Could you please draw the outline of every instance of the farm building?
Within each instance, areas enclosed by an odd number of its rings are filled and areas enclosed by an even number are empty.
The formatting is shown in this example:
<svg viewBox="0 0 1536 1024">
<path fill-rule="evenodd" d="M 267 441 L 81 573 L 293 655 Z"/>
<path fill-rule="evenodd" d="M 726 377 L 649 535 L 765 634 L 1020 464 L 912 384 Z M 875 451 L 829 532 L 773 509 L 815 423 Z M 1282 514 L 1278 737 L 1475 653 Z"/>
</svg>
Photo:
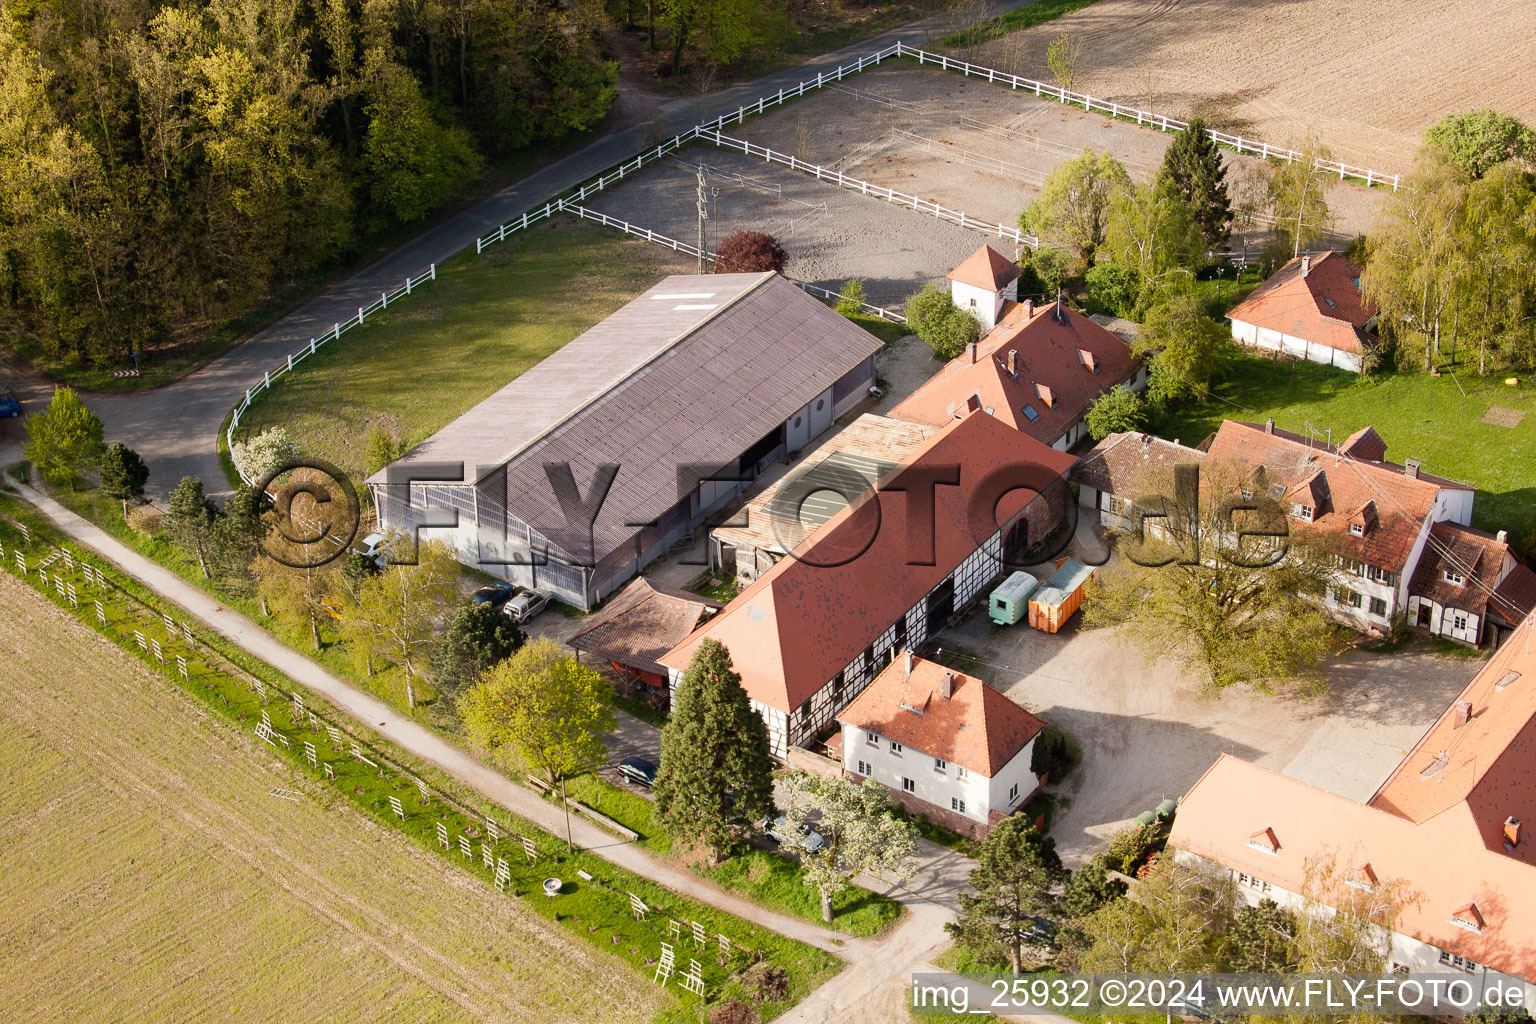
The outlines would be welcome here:
<svg viewBox="0 0 1536 1024">
<path fill-rule="evenodd" d="M 772 462 L 803 447 L 867 395 L 881 342 L 775 273 L 669 277 L 505 386 L 369 480 L 383 528 L 450 536 L 462 561 L 587 610 L 682 538 Z"/>
<path fill-rule="evenodd" d="M 1229 875 L 1248 904 L 1270 899 L 1289 907 L 1305 906 L 1310 898 L 1328 903 L 1358 888 L 1367 892 L 1393 882 L 1413 895 L 1400 907 L 1389 938 L 1388 964 L 1392 973 L 1463 973 L 1475 994 L 1502 974 L 1523 988 L 1525 1007 L 1536 1005 L 1536 947 L 1529 924 L 1536 919 L 1536 791 L 1528 780 L 1536 755 L 1536 653 L 1531 637 L 1536 621 L 1528 617 L 1367 802 L 1358 803 L 1224 753 L 1180 802 L 1169 843 L 1183 861 L 1208 864 Z M 1317 891 L 1316 880 L 1331 865 L 1339 886 Z"/>
<path fill-rule="evenodd" d="M 790 745 L 807 745 L 900 652 L 915 648 L 979 596 L 999 574 L 1020 564 L 1029 546 L 1057 529 L 1070 510 L 1065 474 L 1074 460 L 1018 432 L 1002 420 L 978 411 L 945 426 L 881 481 L 879 487 L 836 515 L 738 595 L 728 606 L 660 660 L 675 678 L 686 669 L 697 645 L 708 636 L 728 648 L 748 695 L 767 722 L 773 753 L 786 759 Z"/>
<path fill-rule="evenodd" d="M 1340 254 L 1330 252 L 1317 256 L 1303 255 L 1288 262 L 1228 313 L 1233 337 L 1237 342 L 1360 373 L 1365 352 L 1375 341 L 1373 334 L 1377 311 L 1365 302 L 1360 291 L 1360 268 Z"/>
<path fill-rule="evenodd" d="M 1130 514 L 1132 501 L 1138 490 L 1147 485 L 1147 478 L 1160 468 L 1183 464 L 1199 464 L 1204 457 L 1203 451 L 1140 432 L 1109 433 L 1079 460 L 1069 476 L 1069 481 L 1077 487 L 1079 506 L 1096 511 L 1101 526 L 1127 533 L 1135 528 Z"/>
<path fill-rule="evenodd" d="M 1043 443 L 1065 452 L 1087 435 L 1084 418 L 1090 405 L 1103 392 L 1121 385 L 1137 389 L 1146 385 L 1145 368 L 1132 354 L 1125 341 L 1087 317 L 1055 302 L 1037 308 L 1029 301 L 1013 306 L 993 329 L 888 413 L 894 418 L 937 426 L 978 408 Z"/>
<path fill-rule="evenodd" d="M 1417 629 L 1478 648 L 1487 639 L 1495 645 L 1536 607 L 1536 574 L 1517 560 L 1509 547 L 1504 530 L 1492 535 L 1454 522 L 1437 522 L 1430 527 L 1431 544 L 1427 546 L 1410 580 L 1407 611 L 1409 624 Z"/>
<path fill-rule="evenodd" d="M 834 434 L 746 504 L 728 523 L 711 531 L 709 548 L 711 569 L 721 573 L 734 573 L 743 586 L 753 581 L 859 495 L 874 488 L 880 479 L 914 452 L 940 428 L 905 422 L 865 413 Z"/>
<path fill-rule="evenodd" d="M 891 662 L 837 717 L 841 730 L 841 748 L 844 770 L 879 781 L 908 812 L 919 813 L 945 827 L 976 839 L 984 839 L 991 826 L 1024 805 L 1041 785 L 1031 766 L 1034 743 L 1045 723 L 982 680 L 907 653 Z"/>
<path fill-rule="evenodd" d="M 604 660 L 629 686 L 642 685 L 657 689 L 667 689 L 668 673 L 657 659 L 688 636 L 698 625 L 722 607 L 720 603 L 639 577 L 610 597 L 566 643 L 572 648 Z"/>
<path fill-rule="evenodd" d="M 983 333 L 991 330 L 1002 316 L 1006 303 L 1017 301 L 1017 281 L 1021 273 L 1020 268 L 1010 259 L 988 246 L 983 246 L 947 275 L 951 288 L 951 299 L 955 306 L 969 312 L 979 320 Z"/>
</svg>

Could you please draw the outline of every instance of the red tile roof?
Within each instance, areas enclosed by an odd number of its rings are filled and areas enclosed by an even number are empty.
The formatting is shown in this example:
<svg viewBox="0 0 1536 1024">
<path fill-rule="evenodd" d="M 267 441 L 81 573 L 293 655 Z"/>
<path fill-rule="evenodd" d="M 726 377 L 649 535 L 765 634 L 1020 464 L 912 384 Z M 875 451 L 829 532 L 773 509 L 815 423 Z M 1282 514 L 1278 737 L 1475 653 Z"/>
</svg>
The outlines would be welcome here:
<svg viewBox="0 0 1536 1024">
<path fill-rule="evenodd" d="M 1282 487 L 1287 500 L 1317 508 L 1310 526 L 1292 521 L 1292 528 L 1321 530 L 1358 561 L 1371 566 L 1402 573 L 1426 519 L 1431 515 L 1437 493 L 1441 488 L 1470 489 L 1463 485 L 1424 474 L 1411 478 L 1401 465 L 1342 456 L 1340 449 L 1281 430 L 1268 431 L 1263 425 L 1227 420 L 1207 445 L 1207 459 L 1243 462 L 1262 470 L 1269 485 Z M 1360 538 L 1349 535 L 1349 523 L 1369 502 L 1374 502 L 1376 521 Z"/>
<path fill-rule="evenodd" d="M 1536 620 L 1534 616 L 1513 634 L 1365 805 L 1224 754 L 1180 803 L 1170 843 L 1295 892 L 1302 891 L 1312 857 L 1338 855 L 1341 866 L 1367 864 L 1375 878 L 1404 880 L 1421 898 L 1402 909 L 1397 930 L 1500 971 L 1532 976 L 1536 965 L 1536 783 Z M 1278 847 L 1272 854 L 1251 849 L 1247 838 L 1255 828 L 1273 828 Z M 1506 843 L 1505 822 L 1510 816 L 1522 821 L 1518 845 Z M 1452 923 L 1457 918 L 1481 927 L 1480 933 Z"/>
<path fill-rule="evenodd" d="M 1515 626 L 1536 608 L 1536 572 L 1522 563 L 1517 563 L 1513 570 L 1494 590 L 1500 599 L 1490 606 L 1491 614 L 1507 626 Z"/>
<path fill-rule="evenodd" d="M 1377 311 L 1364 302 L 1359 287 L 1360 268 L 1339 254 L 1330 252 L 1315 257 L 1297 257 L 1282 267 L 1228 314 L 1230 319 L 1249 323 L 1346 352 L 1361 352 L 1365 338 L 1363 329 Z M 1303 262 L 1311 264 L 1306 274 L 1302 275 Z"/>
<path fill-rule="evenodd" d="M 1003 421 L 1049 445 L 1079 421 L 1098 394 L 1132 378 L 1139 364 L 1124 341 L 1084 315 L 1062 307 L 1060 320 L 1054 303 L 1036 309 L 1027 320 L 1011 314 L 979 343 L 975 362 L 964 352 L 889 412 L 890 417 L 937 425 L 964 414 L 972 398 Z M 1016 374 L 1009 372 L 1009 351 L 1017 353 L 1014 364 Z M 1037 416 L 1032 420 L 1024 409 L 1027 405 Z"/>
<path fill-rule="evenodd" d="M 1427 597 L 1440 604 L 1482 615 L 1490 600 L 1490 595 L 1503 580 L 1506 560 L 1512 557 L 1508 544 L 1485 532 L 1450 522 L 1440 522 L 1431 526 L 1431 541 L 1424 550 L 1410 584 L 1409 595 Z M 1465 584 L 1460 586 L 1444 581 L 1442 574 L 1445 570 L 1468 577 Z M 1526 606 L 1520 613 L 1505 605 L 1506 617 L 1517 620 L 1532 609 Z"/>
<path fill-rule="evenodd" d="M 1020 276 L 1021 270 L 1012 260 L 989 246 L 983 245 L 946 276 L 949 280 L 994 292 L 1000 292 L 1011 282 Z"/>
<path fill-rule="evenodd" d="M 662 658 L 661 664 L 683 670 L 701 639 L 712 636 L 729 648 L 750 698 L 786 712 L 797 709 L 955 569 L 996 529 L 996 521 L 971 524 L 969 502 L 985 493 L 983 485 L 988 475 L 1000 471 L 1018 472 L 1023 482 L 1030 466 L 1045 480 L 1064 475 L 1075 460 L 1016 431 L 997 419 L 979 411 L 947 425 L 883 480 L 873 496 L 846 508 L 741 593 L 726 608 Z M 908 482 L 913 494 L 933 494 L 933 552 L 916 549 L 908 538 Z M 959 468 L 959 486 L 924 484 L 932 469 Z M 1024 492 L 1016 489 L 998 509 L 999 520 L 1023 508 Z M 916 543 L 925 546 L 926 529 Z"/>
<path fill-rule="evenodd" d="M 722 607 L 719 603 L 700 596 L 674 590 L 641 577 L 634 580 L 610 598 L 568 641 L 569 646 L 646 671 L 666 675 L 666 670 L 656 659 L 689 635 L 705 612 Z"/>
<path fill-rule="evenodd" d="M 905 659 L 897 657 L 836 719 L 900 743 L 908 749 L 948 761 L 991 779 L 1044 728 L 1043 721 L 982 680 L 952 671 L 952 693 L 946 700 L 941 694 L 942 677 L 951 670 L 929 660 L 914 658 L 911 675 L 906 672 Z"/>
</svg>

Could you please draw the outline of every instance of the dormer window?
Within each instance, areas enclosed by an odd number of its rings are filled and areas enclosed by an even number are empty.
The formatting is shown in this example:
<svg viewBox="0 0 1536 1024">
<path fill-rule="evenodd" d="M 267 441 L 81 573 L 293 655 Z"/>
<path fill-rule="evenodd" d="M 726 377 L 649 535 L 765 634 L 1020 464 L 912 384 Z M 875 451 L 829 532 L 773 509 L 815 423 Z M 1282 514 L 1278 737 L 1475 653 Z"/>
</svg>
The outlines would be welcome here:
<svg viewBox="0 0 1536 1024">
<path fill-rule="evenodd" d="M 1304 521 L 1311 522 L 1313 518 L 1313 510 L 1311 507 L 1299 503 L 1291 505 L 1291 513 L 1292 517 Z"/>
<path fill-rule="evenodd" d="M 1369 863 L 1362 863 L 1353 870 L 1347 880 L 1348 884 L 1356 888 L 1369 892 L 1374 892 L 1377 882 L 1377 876 Z"/>
<path fill-rule="evenodd" d="M 1442 573 L 1442 580 L 1447 583 L 1460 587 L 1465 585 L 1466 579 L 1464 574 L 1450 570 L 1444 570 Z"/>
<path fill-rule="evenodd" d="M 1252 501 L 1254 496 L 1254 491 L 1244 488 L 1240 491 L 1241 499 L 1246 502 Z"/>
<path fill-rule="evenodd" d="M 1451 924 L 1480 934 L 1485 924 L 1485 920 L 1475 903 L 1469 903 L 1456 910 L 1449 919 Z"/>
<path fill-rule="evenodd" d="M 1364 526 L 1360 523 L 1351 523 L 1349 527 L 1349 532 L 1352 537 L 1362 537 L 1364 532 Z"/>
<path fill-rule="evenodd" d="M 1278 855 L 1280 845 L 1273 828 L 1267 827 L 1251 834 L 1248 838 L 1247 843 L 1251 847 L 1273 855 Z"/>
</svg>

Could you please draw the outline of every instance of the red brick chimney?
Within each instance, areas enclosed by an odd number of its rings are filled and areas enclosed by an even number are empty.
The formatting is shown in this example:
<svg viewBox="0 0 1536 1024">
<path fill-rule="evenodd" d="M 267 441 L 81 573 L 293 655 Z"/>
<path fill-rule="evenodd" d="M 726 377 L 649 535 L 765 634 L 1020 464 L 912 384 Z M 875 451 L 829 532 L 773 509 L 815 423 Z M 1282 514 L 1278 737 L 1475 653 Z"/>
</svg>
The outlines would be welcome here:
<svg viewBox="0 0 1536 1024">
<path fill-rule="evenodd" d="M 1418 479 L 1422 463 L 1418 460 L 1412 459 L 1407 459 L 1404 464 L 1405 476 L 1414 479 Z"/>
<path fill-rule="evenodd" d="M 953 694 L 953 672 L 946 670 L 942 676 L 939 687 L 939 694 L 943 699 L 947 701 L 951 699 Z"/>
<path fill-rule="evenodd" d="M 1506 818 L 1503 826 L 1504 840 L 1508 847 L 1517 847 L 1520 841 L 1522 825 L 1521 819 L 1511 816 Z"/>
<path fill-rule="evenodd" d="M 968 346 L 969 361 L 973 364 L 977 361 L 978 345 L 976 342 L 970 342 Z"/>
<path fill-rule="evenodd" d="M 1006 364 L 1008 372 L 1013 376 L 1018 377 L 1017 358 L 1018 354 L 1016 349 L 1008 349 Z"/>
<path fill-rule="evenodd" d="M 1471 701 L 1465 700 L 1458 700 L 1454 706 L 1454 719 L 1456 727 L 1467 724 L 1471 721 L 1473 711 L 1473 705 Z"/>
</svg>

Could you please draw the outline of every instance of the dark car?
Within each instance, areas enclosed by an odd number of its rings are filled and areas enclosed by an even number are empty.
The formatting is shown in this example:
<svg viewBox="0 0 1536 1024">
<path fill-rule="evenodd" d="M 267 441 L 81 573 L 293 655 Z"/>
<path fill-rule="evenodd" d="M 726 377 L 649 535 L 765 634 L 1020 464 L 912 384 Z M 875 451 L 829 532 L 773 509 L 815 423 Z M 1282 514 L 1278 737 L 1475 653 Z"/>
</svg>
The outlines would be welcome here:
<svg viewBox="0 0 1536 1024">
<path fill-rule="evenodd" d="M 630 757 L 620 762 L 615 768 L 616 773 L 623 779 L 632 783 L 649 788 L 654 785 L 657 774 L 657 767 L 649 761 L 638 757 Z"/>
<path fill-rule="evenodd" d="M 472 600 L 475 605 L 488 604 L 495 608 L 499 609 L 504 605 L 518 592 L 515 585 L 506 581 L 496 581 L 479 588 L 474 592 Z"/>
<path fill-rule="evenodd" d="M 21 405 L 7 386 L 0 384 L 0 418 L 16 417 L 21 415 Z"/>
</svg>

